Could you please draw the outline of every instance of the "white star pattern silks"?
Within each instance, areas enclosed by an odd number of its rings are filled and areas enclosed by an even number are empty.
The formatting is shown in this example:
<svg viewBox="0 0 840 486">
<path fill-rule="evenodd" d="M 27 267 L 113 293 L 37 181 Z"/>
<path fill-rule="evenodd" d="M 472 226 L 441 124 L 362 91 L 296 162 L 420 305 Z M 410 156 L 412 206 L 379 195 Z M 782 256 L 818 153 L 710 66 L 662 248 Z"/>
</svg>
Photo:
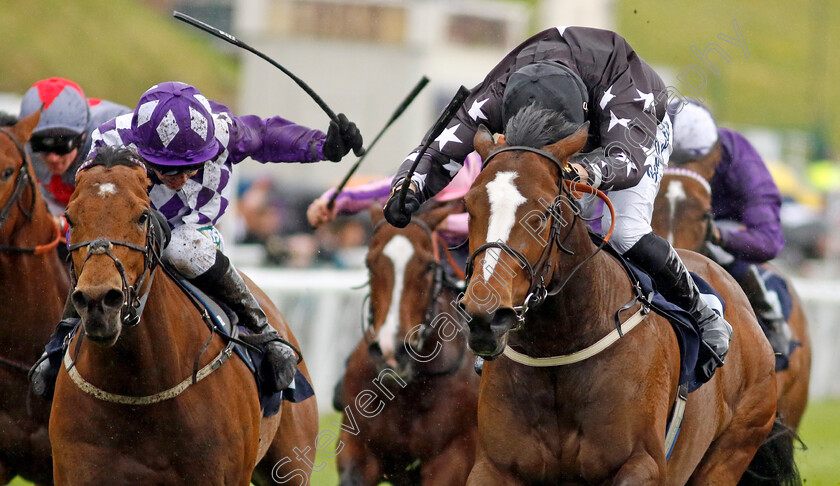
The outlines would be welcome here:
<svg viewBox="0 0 840 486">
<path fill-rule="evenodd" d="M 467 114 L 476 122 L 480 119 L 488 120 L 487 118 L 481 109 L 484 104 L 490 99 L 486 98 L 480 101 L 475 99 Z"/>
<path fill-rule="evenodd" d="M 157 127 L 156 130 L 164 147 L 167 147 L 179 132 L 179 128 L 176 120 L 171 110 L 169 110 Z"/>
<path fill-rule="evenodd" d="M 645 93 L 637 89 L 637 93 L 639 94 L 639 98 L 634 98 L 634 101 L 643 101 L 644 103 L 643 110 L 647 111 L 650 107 L 654 105 L 654 98 L 653 93 Z"/>
<path fill-rule="evenodd" d="M 610 111 L 610 122 L 608 128 L 608 132 L 612 130 L 615 125 L 620 125 L 627 128 L 630 119 L 619 118 L 615 115 L 613 111 Z"/>
<path fill-rule="evenodd" d="M 450 142 L 462 143 L 462 141 L 454 134 L 460 126 L 460 123 L 452 127 L 446 129 L 434 140 L 439 143 L 438 150 L 442 151 L 445 145 Z"/>
<path fill-rule="evenodd" d="M 614 98 L 615 98 L 615 95 L 612 95 L 611 92 L 612 86 L 610 86 L 604 93 L 600 102 L 599 105 L 602 110 L 605 109 L 606 105 Z"/>
</svg>

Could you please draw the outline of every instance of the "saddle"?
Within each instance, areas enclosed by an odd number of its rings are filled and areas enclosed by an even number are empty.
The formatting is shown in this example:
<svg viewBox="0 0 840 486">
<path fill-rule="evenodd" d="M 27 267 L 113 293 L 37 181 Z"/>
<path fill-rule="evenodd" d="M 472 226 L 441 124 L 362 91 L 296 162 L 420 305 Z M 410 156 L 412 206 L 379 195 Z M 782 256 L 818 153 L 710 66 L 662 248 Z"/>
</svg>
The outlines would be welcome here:
<svg viewBox="0 0 840 486">
<path fill-rule="evenodd" d="M 656 291 L 652 278 L 642 269 L 627 260 L 609 245 L 603 245 L 603 250 L 620 262 L 639 296 L 639 301 L 658 314 L 664 317 L 670 322 L 678 340 L 681 358 L 679 383 L 686 386 L 689 393 L 698 389 L 703 383 L 698 377 L 698 371 L 714 359 L 710 350 L 705 352 L 693 318 L 688 311 L 666 300 L 661 294 Z M 701 296 L 712 309 L 722 316 L 725 311 L 725 301 L 703 278 L 693 272 L 689 272 L 700 290 Z M 589 233 L 595 244 L 601 246 L 601 236 Z"/>
<path fill-rule="evenodd" d="M 215 329 L 225 340 L 233 340 L 235 344 L 233 348 L 234 352 L 250 370 L 256 381 L 258 389 L 259 399 L 263 417 L 269 417 L 275 415 L 279 410 L 283 399 L 295 403 L 302 401 L 314 395 L 314 390 L 304 375 L 298 370 L 292 382 L 288 388 L 274 393 L 269 393 L 262 391 L 268 389 L 264 384 L 270 378 L 264 377 L 260 373 L 263 356 L 262 351 L 251 346 L 247 346 L 239 339 L 250 334 L 248 330 L 244 327 L 236 325 L 238 319 L 235 313 L 223 303 L 212 299 L 194 285 L 182 279 L 183 290 L 191 293 L 209 315 Z"/>
</svg>

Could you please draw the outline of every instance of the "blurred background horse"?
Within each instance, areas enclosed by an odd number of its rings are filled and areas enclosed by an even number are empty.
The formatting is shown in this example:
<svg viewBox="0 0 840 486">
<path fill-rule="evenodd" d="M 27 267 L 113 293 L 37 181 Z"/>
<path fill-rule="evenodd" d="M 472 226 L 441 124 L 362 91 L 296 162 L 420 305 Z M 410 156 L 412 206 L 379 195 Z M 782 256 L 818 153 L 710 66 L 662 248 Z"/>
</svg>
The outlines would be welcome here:
<svg viewBox="0 0 840 486">
<path fill-rule="evenodd" d="M 479 376 L 473 371 L 474 355 L 467 350 L 466 339 L 452 307 L 463 281 L 462 270 L 432 228 L 458 208 L 444 206 L 416 216 L 406 229 L 398 229 L 387 224 L 380 209 L 372 214 L 376 222 L 366 261 L 369 270 L 370 298 L 369 318 L 361 341 L 349 359 L 341 391 L 344 413 L 341 439 L 346 445 L 337 458 L 341 485 L 374 485 L 386 480 L 395 485 L 463 485 L 473 464 L 476 444 L 477 405 Z"/>
<path fill-rule="evenodd" d="M 60 233 L 35 185 L 35 175 L 23 147 L 40 119 L 38 112 L 9 127 L 0 128 L 0 321 L 2 328 L 0 335 L 0 484 L 7 484 L 16 474 L 40 484 L 52 484 L 52 463 L 47 429 L 50 403 L 28 394 L 29 386 L 27 372 L 41 354 L 48 339 L 60 318 L 69 286 L 69 279 L 56 250 Z"/>
</svg>

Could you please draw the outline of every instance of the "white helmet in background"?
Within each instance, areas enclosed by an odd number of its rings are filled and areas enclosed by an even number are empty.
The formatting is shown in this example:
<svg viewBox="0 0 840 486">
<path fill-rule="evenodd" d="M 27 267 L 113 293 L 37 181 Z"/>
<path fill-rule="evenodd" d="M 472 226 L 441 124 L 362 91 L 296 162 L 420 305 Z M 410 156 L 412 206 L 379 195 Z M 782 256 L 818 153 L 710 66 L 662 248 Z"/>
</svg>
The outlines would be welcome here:
<svg viewBox="0 0 840 486">
<path fill-rule="evenodd" d="M 709 110 L 697 101 L 686 98 L 676 98 L 668 104 L 668 112 L 672 115 L 673 125 L 673 151 L 670 157 L 670 161 L 677 165 L 700 159 L 709 153 L 718 140 L 718 129 L 714 118 Z"/>
</svg>

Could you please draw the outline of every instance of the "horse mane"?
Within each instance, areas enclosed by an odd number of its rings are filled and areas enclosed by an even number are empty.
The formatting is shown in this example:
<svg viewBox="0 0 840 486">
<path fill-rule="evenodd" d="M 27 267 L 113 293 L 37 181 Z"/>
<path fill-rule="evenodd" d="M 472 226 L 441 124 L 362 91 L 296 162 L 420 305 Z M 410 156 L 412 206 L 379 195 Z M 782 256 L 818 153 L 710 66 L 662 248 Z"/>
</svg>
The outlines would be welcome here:
<svg viewBox="0 0 840 486">
<path fill-rule="evenodd" d="M 526 146 L 536 148 L 541 148 L 563 139 L 574 133 L 578 127 L 561 112 L 544 108 L 536 103 L 532 103 L 520 109 L 508 122 L 504 134 L 507 143 L 512 146 Z"/>
<path fill-rule="evenodd" d="M 117 166 L 123 166 L 134 167 L 138 166 L 146 168 L 139 155 L 133 150 L 127 147 L 121 146 L 106 146 L 97 148 L 94 157 L 85 161 L 80 168 L 79 172 L 89 169 L 96 166 L 102 166 L 106 168 L 111 168 Z"/>
</svg>

